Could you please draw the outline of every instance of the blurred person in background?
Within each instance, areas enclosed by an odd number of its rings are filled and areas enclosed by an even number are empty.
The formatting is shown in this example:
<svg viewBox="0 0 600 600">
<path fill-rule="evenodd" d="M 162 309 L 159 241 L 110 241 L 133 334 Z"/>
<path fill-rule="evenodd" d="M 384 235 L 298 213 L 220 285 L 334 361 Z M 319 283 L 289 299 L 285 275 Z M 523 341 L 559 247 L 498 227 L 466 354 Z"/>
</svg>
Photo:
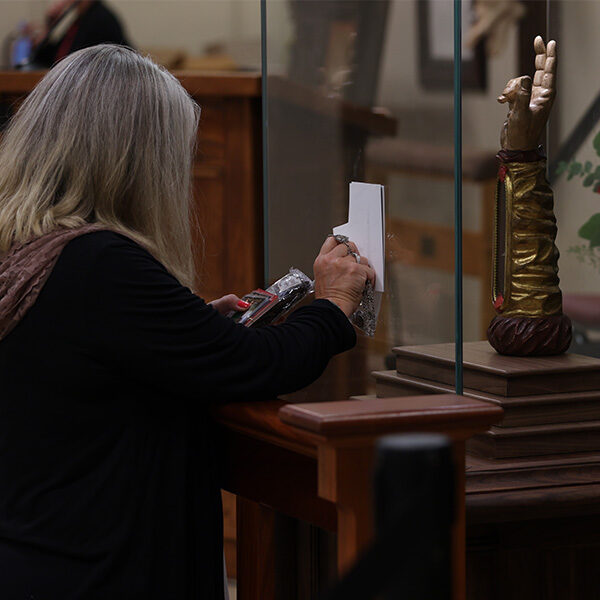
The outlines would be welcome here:
<svg viewBox="0 0 600 600">
<path fill-rule="evenodd" d="M 81 49 L 103 43 L 112 43 L 130 46 L 123 27 L 117 17 L 102 0 L 59 0 L 51 5 L 46 14 L 46 20 L 45 27 L 37 38 L 29 61 L 33 66 L 49 68 L 55 63 L 71 53 Z"/>
</svg>

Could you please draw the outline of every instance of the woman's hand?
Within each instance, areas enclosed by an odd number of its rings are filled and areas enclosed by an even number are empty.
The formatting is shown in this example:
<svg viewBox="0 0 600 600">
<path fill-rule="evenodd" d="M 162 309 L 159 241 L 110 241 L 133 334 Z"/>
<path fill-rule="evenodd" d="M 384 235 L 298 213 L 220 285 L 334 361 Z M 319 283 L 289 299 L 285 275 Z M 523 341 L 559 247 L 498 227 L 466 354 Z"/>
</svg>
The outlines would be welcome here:
<svg viewBox="0 0 600 600">
<path fill-rule="evenodd" d="M 215 308 L 221 315 L 226 315 L 232 311 L 243 312 L 249 308 L 250 304 L 242 300 L 234 294 L 229 294 L 208 303 Z"/>
<path fill-rule="evenodd" d="M 348 316 L 354 312 L 360 303 L 365 285 L 368 279 L 374 286 L 375 278 L 374 269 L 370 266 L 366 257 L 360 257 L 360 264 L 349 251 L 358 252 L 356 245 L 351 242 L 347 242 L 348 246 L 344 244 L 340 244 L 332 237 L 328 237 L 314 263 L 315 287 L 315 297 L 327 299 L 334 303 Z"/>
</svg>

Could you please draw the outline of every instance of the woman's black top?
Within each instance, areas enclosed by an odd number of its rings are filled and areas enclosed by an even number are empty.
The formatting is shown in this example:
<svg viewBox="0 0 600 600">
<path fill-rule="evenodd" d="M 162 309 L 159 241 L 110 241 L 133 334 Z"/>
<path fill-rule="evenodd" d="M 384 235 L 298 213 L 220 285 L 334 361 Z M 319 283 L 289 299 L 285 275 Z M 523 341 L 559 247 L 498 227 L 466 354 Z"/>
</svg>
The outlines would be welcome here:
<svg viewBox="0 0 600 600">
<path fill-rule="evenodd" d="M 218 472 L 218 437 L 208 411 L 211 403 L 267 397 L 299 389 L 318 377 L 331 356 L 354 346 L 355 332 L 342 311 L 324 299 L 296 311 L 285 324 L 253 330 L 233 323 L 181 285 L 150 254 L 129 239 L 110 232 L 94 232 L 69 242 L 34 306 L 0 345 L 0 596 L 3 600 L 134 599 L 219 599 L 223 598 L 221 511 Z"/>
</svg>

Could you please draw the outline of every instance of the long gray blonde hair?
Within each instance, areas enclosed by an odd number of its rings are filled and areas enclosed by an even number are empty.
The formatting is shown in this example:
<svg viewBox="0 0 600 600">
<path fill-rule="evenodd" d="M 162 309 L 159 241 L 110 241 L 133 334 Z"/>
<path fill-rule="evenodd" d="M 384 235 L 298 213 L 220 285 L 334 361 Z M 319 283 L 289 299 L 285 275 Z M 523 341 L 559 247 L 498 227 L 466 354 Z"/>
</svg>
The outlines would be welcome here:
<svg viewBox="0 0 600 600">
<path fill-rule="evenodd" d="M 200 110 L 175 77 L 131 49 L 112 45 L 99 45 L 73 53 L 50 70 L 24 101 L 4 133 L 0 148 L 0 256 L 13 245 L 60 228 L 75 228 L 87 223 L 97 223 L 129 236 L 145 246 L 184 285 L 193 286 L 194 276 L 190 226 L 191 204 L 191 168 Z"/>
</svg>

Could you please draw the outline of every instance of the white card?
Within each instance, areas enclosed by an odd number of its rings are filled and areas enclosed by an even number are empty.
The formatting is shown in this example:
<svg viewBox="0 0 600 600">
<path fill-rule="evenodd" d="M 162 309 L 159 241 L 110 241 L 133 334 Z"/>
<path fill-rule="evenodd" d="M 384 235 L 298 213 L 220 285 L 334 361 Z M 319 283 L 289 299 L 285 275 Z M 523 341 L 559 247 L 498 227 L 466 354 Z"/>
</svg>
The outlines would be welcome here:
<svg viewBox="0 0 600 600">
<path fill-rule="evenodd" d="M 336 235 L 344 235 L 357 245 L 360 254 L 367 257 L 376 274 L 375 292 L 384 292 L 385 262 L 385 204 L 384 189 L 383 185 L 352 182 L 350 186 L 349 199 L 349 212 L 348 223 L 335 227 L 332 232 Z"/>
</svg>

